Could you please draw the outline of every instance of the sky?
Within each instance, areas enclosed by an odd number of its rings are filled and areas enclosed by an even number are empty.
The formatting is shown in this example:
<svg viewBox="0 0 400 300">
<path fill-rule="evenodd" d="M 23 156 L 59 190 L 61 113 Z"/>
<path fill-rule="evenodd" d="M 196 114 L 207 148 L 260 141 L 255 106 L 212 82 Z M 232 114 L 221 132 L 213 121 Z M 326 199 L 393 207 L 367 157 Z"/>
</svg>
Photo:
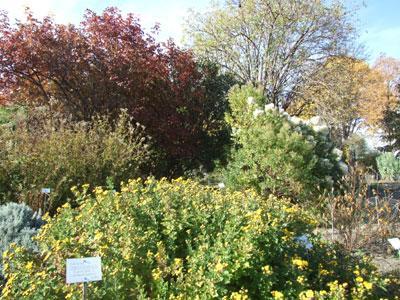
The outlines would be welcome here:
<svg viewBox="0 0 400 300">
<path fill-rule="evenodd" d="M 196 10 L 205 10 L 210 0 L 91 0 L 0 0 L 0 9 L 8 11 L 11 19 L 23 17 L 25 7 L 29 6 L 37 17 L 42 17 L 51 14 L 58 22 L 65 23 L 79 23 L 86 8 L 88 8 L 99 13 L 105 8 L 109 6 L 115 6 L 125 13 L 131 12 L 136 14 L 140 17 L 142 25 L 147 29 L 151 28 L 154 24 L 159 23 L 161 27 L 161 31 L 159 37 L 160 40 L 165 40 L 171 37 L 179 43 L 182 37 L 182 25 L 189 9 L 192 8 Z M 362 5 L 357 14 L 357 24 L 360 30 L 360 40 L 365 46 L 369 61 L 373 62 L 380 54 L 384 54 L 400 59 L 400 19 L 399 15 L 400 7 L 400 0 L 345 0 L 351 3 L 364 1 L 365 6 Z"/>
<path fill-rule="evenodd" d="M 399 14 L 400 10 L 400 0 L 367 0 L 365 2 L 366 6 L 361 8 L 358 13 L 358 26 L 360 30 L 360 41 L 365 44 L 367 52 L 370 56 L 370 61 L 372 61 L 382 53 L 395 58 L 400 59 L 400 18 Z"/>
</svg>

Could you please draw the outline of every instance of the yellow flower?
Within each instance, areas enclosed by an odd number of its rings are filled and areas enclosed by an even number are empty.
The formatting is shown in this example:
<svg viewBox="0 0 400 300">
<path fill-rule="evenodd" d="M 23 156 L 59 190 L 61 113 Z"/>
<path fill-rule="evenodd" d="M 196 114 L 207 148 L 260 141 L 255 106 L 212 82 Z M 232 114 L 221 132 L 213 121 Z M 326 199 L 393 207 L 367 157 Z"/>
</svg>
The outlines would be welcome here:
<svg viewBox="0 0 400 300">
<path fill-rule="evenodd" d="M 284 211 L 288 213 L 293 213 L 297 211 L 297 208 L 293 206 L 292 207 L 288 207 L 285 205 L 284 204 L 283 209 Z"/>
<path fill-rule="evenodd" d="M 305 277 L 303 276 L 298 276 L 296 281 L 301 284 L 303 284 L 305 281 Z"/>
<path fill-rule="evenodd" d="M 272 273 L 272 269 L 269 265 L 265 265 L 267 266 L 262 267 L 262 270 L 263 274 L 267 275 L 271 275 Z"/>
<path fill-rule="evenodd" d="M 373 285 L 372 283 L 366 281 L 364 282 L 363 283 L 364 286 L 367 290 L 371 290 Z"/>
<path fill-rule="evenodd" d="M 100 231 L 96 231 L 94 238 L 96 240 L 98 240 L 102 238 L 103 237 L 103 233 Z"/>
<path fill-rule="evenodd" d="M 278 291 L 272 291 L 271 293 L 274 298 L 275 299 L 279 300 L 283 300 L 284 298 L 284 294 L 282 292 Z"/>
<path fill-rule="evenodd" d="M 181 265 L 182 263 L 182 259 L 180 258 L 175 258 L 174 260 L 174 264 L 177 265 Z"/>
<path fill-rule="evenodd" d="M 323 269 L 319 271 L 319 275 L 323 276 L 328 275 L 329 275 L 329 271 L 324 269 Z"/>
<path fill-rule="evenodd" d="M 249 298 L 247 294 L 247 290 L 242 290 L 238 292 L 233 292 L 230 297 L 231 300 L 248 300 Z"/>
<path fill-rule="evenodd" d="M 162 273 L 160 269 L 158 268 L 152 271 L 152 275 L 155 281 L 156 280 L 157 280 L 161 278 Z"/>
<path fill-rule="evenodd" d="M 21 294 L 25 297 L 28 297 L 31 293 L 30 289 L 26 290 Z"/>
<path fill-rule="evenodd" d="M 46 276 L 46 272 L 44 271 L 37 273 L 37 276 L 41 277 L 45 277 Z"/>
<path fill-rule="evenodd" d="M 221 272 L 227 265 L 226 263 L 221 263 L 219 260 L 215 267 L 215 269 L 217 272 Z"/>
<path fill-rule="evenodd" d="M 298 259 L 300 258 L 295 258 L 293 259 L 292 260 L 292 264 L 296 266 L 300 269 L 304 269 L 308 267 L 308 262 L 306 260 Z"/>
<path fill-rule="evenodd" d="M 312 298 L 314 297 L 314 292 L 311 290 L 307 290 L 305 294 L 307 296 L 305 297 Z"/>
<path fill-rule="evenodd" d="M 314 299 L 314 291 L 312 290 L 309 290 L 301 292 L 299 296 L 300 300 L 307 300 Z"/>
<path fill-rule="evenodd" d="M 26 269 L 29 271 L 31 271 L 33 268 L 33 262 L 29 261 L 26 265 Z"/>
<path fill-rule="evenodd" d="M 358 278 L 357 276 L 355 280 L 357 281 L 355 282 L 362 283 L 364 281 L 362 277 L 358 276 Z"/>
<path fill-rule="evenodd" d="M 66 203 L 62 205 L 62 208 L 66 208 L 70 207 L 70 205 L 67 201 Z"/>
</svg>

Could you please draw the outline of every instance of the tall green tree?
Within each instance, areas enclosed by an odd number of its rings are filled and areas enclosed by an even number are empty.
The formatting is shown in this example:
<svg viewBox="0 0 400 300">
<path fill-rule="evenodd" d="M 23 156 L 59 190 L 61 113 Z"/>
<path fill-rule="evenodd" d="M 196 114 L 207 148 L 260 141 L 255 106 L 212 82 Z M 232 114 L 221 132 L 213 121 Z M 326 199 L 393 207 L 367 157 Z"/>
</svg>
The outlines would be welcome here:
<svg viewBox="0 0 400 300">
<path fill-rule="evenodd" d="M 385 113 L 383 121 L 383 139 L 389 143 L 385 148 L 389 151 L 396 150 L 400 150 L 400 109 L 399 100 L 398 98 L 396 107 L 393 109 L 388 109 Z M 400 91 L 400 85 L 397 89 Z"/>
<path fill-rule="evenodd" d="M 288 107 L 298 93 L 298 87 L 311 79 L 316 67 L 328 57 L 341 52 L 349 43 L 354 32 L 350 17 L 351 13 L 345 8 L 342 0 L 325 1 L 315 0 L 242 0 L 240 6 L 231 1 L 213 3 L 209 11 L 203 13 L 193 12 L 187 23 L 186 30 L 187 42 L 193 47 L 196 54 L 210 58 L 219 64 L 223 69 L 235 75 L 239 81 L 260 85 L 267 99 L 284 108 Z"/>
</svg>

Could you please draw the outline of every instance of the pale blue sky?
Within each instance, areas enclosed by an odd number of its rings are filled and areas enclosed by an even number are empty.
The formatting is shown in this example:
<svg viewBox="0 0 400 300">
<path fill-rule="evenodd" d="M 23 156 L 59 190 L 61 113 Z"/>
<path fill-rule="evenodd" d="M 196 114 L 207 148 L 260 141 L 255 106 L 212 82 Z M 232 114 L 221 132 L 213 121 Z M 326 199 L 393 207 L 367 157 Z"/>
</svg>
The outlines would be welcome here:
<svg viewBox="0 0 400 300">
<path fill-rule="evenodd" d="M 367 46 L 369 54 L 371 55 L 371 59 L 376 57 L 381 53 L 385 53 L 390 56 L 400 59 L 400 0 L 365 0 L 367 6 L 359 10 L 358 16 L 360 32 L 360 40 Z"/>
<path fill-rule="evenodd" d="M 176 0 L 172 1 L 162 0 L 62 0 L 0 0 L 0 9 L 9 11 L 11 17 L 21 17 L 23 13 L 23 7 L 30 6 L 37 16 L 51 14 L 55 17 L 57 21 L 66 23 L 70 22 L 75 23 L 79 22 L 84 11 L 87 7 L 100 13 L 106 6 L 115 6 L 119 8 L 124 12 L 132 12 L 137 14 L 141 18 L 143 26 L 149 28 L 157 22 L 161 24 L 161 30 L 160 39 L 164 40 L 170 37 L 174 38 L 178 43 L 181 39 L 182 35 L 182 24 L 189 8 L 194 8 L 201 11 L 207 7 L 209 0 Z M 358 12 L 358 23 L 360 30 L 360 39 L 366 46 L 371 62 L 381 53 L 400 59 L 400 0 L 364 0 L 366 7 L 362 7 Z M 346 0 L 353 2 L 361 2 L 362 0 Z"/>
</svg>

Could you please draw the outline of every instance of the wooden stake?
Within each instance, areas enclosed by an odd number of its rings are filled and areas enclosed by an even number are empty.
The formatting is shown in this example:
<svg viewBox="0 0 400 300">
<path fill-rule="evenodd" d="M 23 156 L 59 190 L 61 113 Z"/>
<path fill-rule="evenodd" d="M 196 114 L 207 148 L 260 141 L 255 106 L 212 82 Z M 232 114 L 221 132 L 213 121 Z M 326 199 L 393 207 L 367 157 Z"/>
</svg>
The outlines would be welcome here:
<svg viewBox="0 0 400 300">
<path fill-rule="evenodd" d="M 83 285 L 82 298 L 83 300 L 87 300 L 87 282 L 84 282 Z"/>
</svg>

